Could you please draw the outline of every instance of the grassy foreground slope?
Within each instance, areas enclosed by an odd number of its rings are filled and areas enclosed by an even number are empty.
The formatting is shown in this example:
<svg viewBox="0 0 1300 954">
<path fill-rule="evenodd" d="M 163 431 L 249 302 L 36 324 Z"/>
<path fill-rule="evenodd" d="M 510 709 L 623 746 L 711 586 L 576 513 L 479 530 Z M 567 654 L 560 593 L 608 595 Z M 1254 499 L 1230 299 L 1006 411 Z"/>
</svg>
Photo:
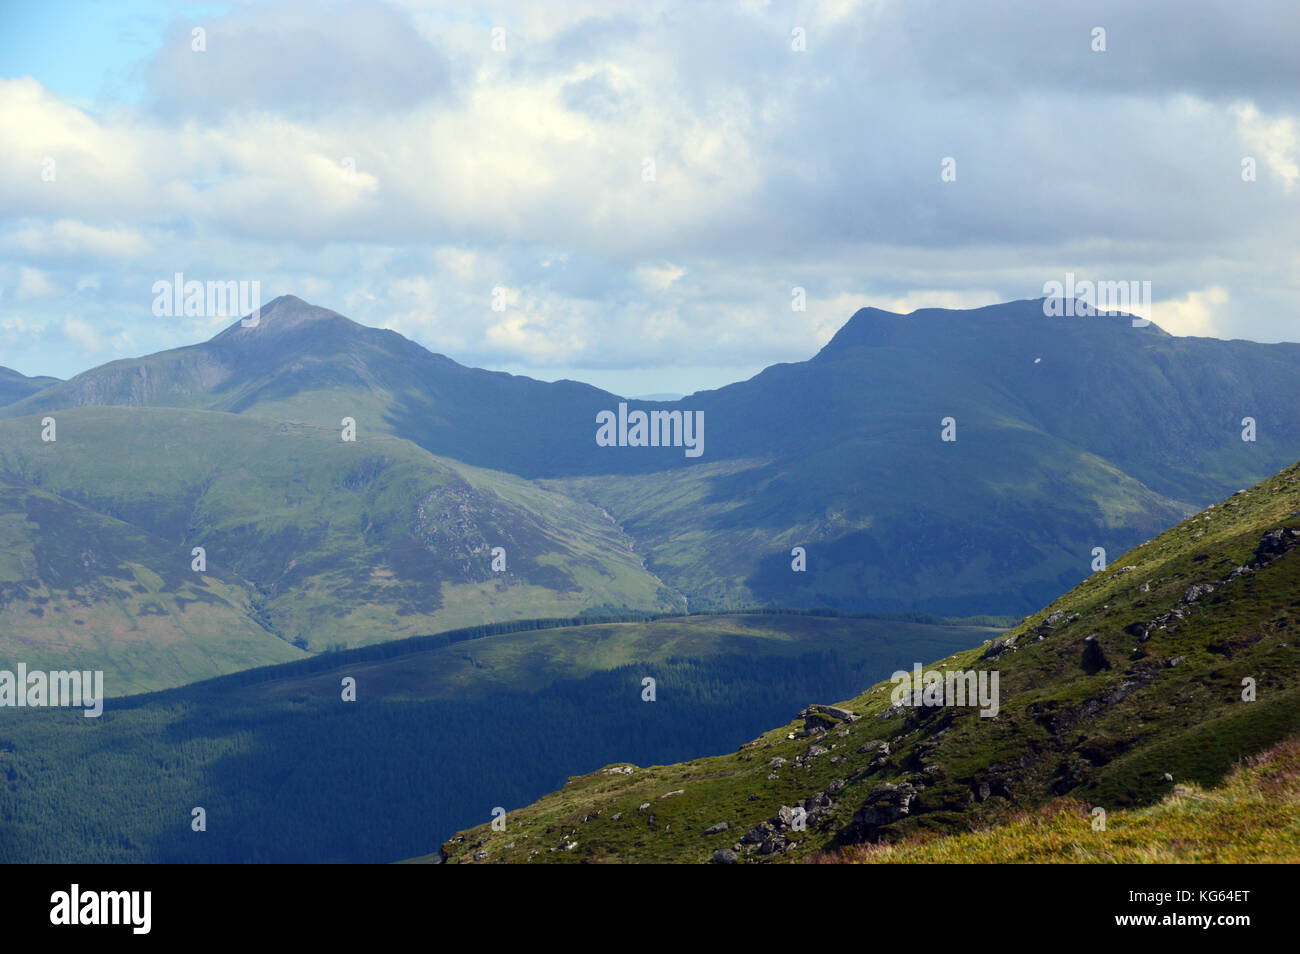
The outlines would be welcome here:
<svg viewBox="0 0 1300 954">
<path fill-rule="evenodd" d="M 1118 811 L 1106 817 L 1105 827 L 1095 826 L 1089 805 L 1068 798 L 1052 802 L 1035 812 L 1022 813 L 1004 825 L 982 831 L 950 836 L 916 836 L 895 844 L 883 843 L 853 847 L 838 854 L 815 856 L 813 861 L 863 863 L 1224 863 L 1229 864 L 1300 863 L 1300 737 L 1293 737 L 1243 761 L 1219 786 L 1207 789 L 1197 785 L 1178 785 L 1158 804 L 1145 808 Z"/>
<path fill-rule="evenodd" d="M 6 709 L 0 724 L 0 862 L 119 862 L 384 861 L 413 855 L 500 807 L 523 805 L 561 783 L 567 766 L 598 767 L 627 752 L 645 760 L 674 761 L 700 749 L 725 752 L 811 695 L 841 694 L 888 671 L 891 660 L 914 646 L 937 655 L 996 633 L 987 627 L 757 613 L 564 626 L 495 633 L 464 632 L 385 643 L 244 672 L 163 692 L 108 700 L 101 719 L 58 709 Z M 208 831 L 190 831 L 191 809 L 199 805 L 207 811 Z M 644 678 L 656 679 L 656 702 L 642 701 Z M 342 700 L 342 679 L 355 679 L 355 702 Z"/>
<path fill-rule="evenodd" d="M 940 672 L 973 670 L 999 673 L 1000 711 L 986 719 L 971 707 L 893 705 L 888 681 L 839 704 L 857 719 L 814 712 L 766 733 L 727 756 L 575 776 L 564 788 L 508 816 L 506 832 L 477 827 L 444 844 L 441 852 L 451 861 L 671 861 L 676 862 L 792 860 L 861 843 L 896 840 L 922 832 L 949 834 L 988 828 L 1066 794 L 1109 812 L 1156 803 L 1180 784 L 1217 785 L 1237 762 L 1300 732 L 1300 467 L 1294 466 L 1140 545 L 998 639 L 927 666 Z M 807 812 L 803 830 L 793 824 L 796 807 Z M 915 660 L 901 654 L 896 667 L 907 670 Z"/>
</svg>

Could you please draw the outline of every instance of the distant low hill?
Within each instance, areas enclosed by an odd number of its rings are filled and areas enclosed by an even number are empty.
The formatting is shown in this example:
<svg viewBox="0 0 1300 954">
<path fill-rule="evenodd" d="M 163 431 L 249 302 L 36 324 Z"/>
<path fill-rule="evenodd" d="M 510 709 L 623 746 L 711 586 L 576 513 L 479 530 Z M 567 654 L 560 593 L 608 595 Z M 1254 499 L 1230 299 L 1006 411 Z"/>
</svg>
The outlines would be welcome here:
<svg viewBox="0 0 1300 954">
<path fill-rule="evenodd" d="M 28 377 L 18 372 L 8 368 L 0 367 L 0 406 L 11 404 L 46 388 L 58 383 L 58 379 L 46 376 Z"/>
</svg>

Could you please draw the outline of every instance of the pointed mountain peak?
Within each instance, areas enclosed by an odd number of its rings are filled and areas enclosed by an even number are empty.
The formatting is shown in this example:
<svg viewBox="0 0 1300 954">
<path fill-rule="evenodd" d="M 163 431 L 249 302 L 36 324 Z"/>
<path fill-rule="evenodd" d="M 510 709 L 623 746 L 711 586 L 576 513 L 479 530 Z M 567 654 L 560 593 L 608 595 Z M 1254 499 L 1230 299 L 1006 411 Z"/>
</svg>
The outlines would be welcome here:
<svg viewBox="0 0 1300 954">
<path fill-rule="evenodd" d="M 213 341 L 229 340 L 259 333 L 279 335 L 299 329 L 305 326 L 324 321 L 338 321 L 354 324 L 351 320 L 332 310 L 314 305 L 294 295 L 282 295 L 244 316 L 214 337 Z"/>
<path fill-rule="evenodd" d="M 900 313 L 892 312 L 871 306 L 860 309 L 851 316 L 849 323 L 857 321 L 867 321 L 875 319 L 893 319 L 906 317 Z"/>
<path fill-rule="evenodd" d="M 818 356 L 834 354 L 848 348 L 859 346 L 880 344 L 892 339 L 894 332 L 907 325 L 906 316 L 874 307 L 864 307 L 854 313 L 819 352 Z"/>
</svg>

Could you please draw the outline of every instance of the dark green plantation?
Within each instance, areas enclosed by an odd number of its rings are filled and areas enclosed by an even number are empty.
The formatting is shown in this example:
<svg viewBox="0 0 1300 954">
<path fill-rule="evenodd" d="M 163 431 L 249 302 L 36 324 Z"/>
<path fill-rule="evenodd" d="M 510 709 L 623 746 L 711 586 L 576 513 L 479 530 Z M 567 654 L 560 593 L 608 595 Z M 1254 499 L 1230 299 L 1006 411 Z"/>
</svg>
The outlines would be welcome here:
<svg viewBox="0 0 1300 954">
<path fill-rule="evenodd" d="M 99 720 L 68 710 L 0 709 L 0 861 L 115 862 L 124 861 L 385 861 L 420 853 L 455 830 L 487 818 L 495 806 L 513 809 L 562 783 L 567 771 L 590 769 L 631 753 L 644 762 L 667 762 L 700 752 L 730 750 L 764 726 L 788 717 L 807 699 L 839 697 L 885 674 L 897 658 L 949 652 L 1000 631 L 981 626 L 775 614 L 707 616 L 536 629 L 514 624 L 385 644 L 237 674 L 161 693 L 109 700 Z M 191 809 L 206 809 L 207 831 L 190 831 Z M 341 701 L 343 677 L 356 679 L 356 702 Z M 643 678 L 656 679 L 656 701 L 642 701 Z"/>
</svg>

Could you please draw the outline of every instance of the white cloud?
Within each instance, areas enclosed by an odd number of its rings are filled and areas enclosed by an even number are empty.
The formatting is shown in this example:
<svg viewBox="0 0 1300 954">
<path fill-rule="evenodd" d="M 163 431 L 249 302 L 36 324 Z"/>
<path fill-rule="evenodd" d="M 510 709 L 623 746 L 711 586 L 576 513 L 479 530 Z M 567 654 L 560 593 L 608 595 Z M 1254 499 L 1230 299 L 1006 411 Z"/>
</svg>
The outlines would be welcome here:
<svg viewBox="0 0 1300 954">
<path fill-rule="evenodd" d="M 19 270 L 19 277 L 14 296 L 16 301 L 23 302 L 56 296 L 61 290 L 56 286 L 43 271 L 23 266 Z"/>
<path fill-rule="evenodd" d="M 473 363 L 602 368 L 769 363 L 808 357 L 858 308 L 976 307 L 1004 298 L 1027 298 L 1070 268 L 1081 275 L 1150 277 L 1167 298 L 1162 326 L 1261 338 L 1293 337 L 1300 158 L 1294 59 L 1297 23 L 1265 12 L 1266 34 L 1218 10 L 1196 19 L 1116 6 L 1111 37 L 1145 36 L 1141 58 L 1110 53 L 1103 62 L 1069 37 L 1073 19 L 1048 5 L 992 0 L 979 16 L 936 12 L 931 2 L 821 0 L 797 9 L 758 1 L 720 7 L 653 0 L 612 13 L 601 0 L 541 4 L 504 0 L 482 17 L 424 3 L 332 3 L 325 18 L 297 0 L 208 15 L 208 54 L 167 47 L 141 73 L 150 84 L 146 104 L 78 105 L 31 78 L 0 79 L 0 263 L 0 321 L 16 317 L 18 291 L 29 297 L 23 317 L 56 329 L 72 295 L 78 316 L 98 329 L 115 322 L 150 351 L 205 330 L 149 317 L 149 284 L 178 270 L 200 278 L 261 280 L 264 297 L 291 292 Z M 1242 186 L 1237 151 L 1259 156 L 1260 182 Z M 127 338 L 74 334 L 104 359 Z M 958 182 L 939 182 L 938 158 L 958 156 Z M 808 53 L 789 51 L 790 28 L 808 27 Z M 790 312 L 790 286 L 807 288 L 808 312 Z M 491 51 L 489 27 L 507 27 L 507 53 Z M 490 311 L 491 289 L 509 287 L 506 312 Z M 58 371 L 71 374 L 85 354 L 68 350 Z M 643 157 L 656 159 L 657 180 L 642 182 Z M 56 180 L 41 181 L 44 158 L 56 159 Z M 1216 296 L 1234 289 L 1232 316 Z M 1124 156 L 1098 161 L 1118 141 Z"/>
<path fill-rule="evenodd" d="M 1253 103 L 1233 105 L 1233 111 L 1238 121 L 1239 133 L 1247 146 L 1261 155 L 1269 169 L 1283 180 L 1287 192 L 1300 183 L 1300 127 L 1294 117 L 1265 118 Z"/>
<path fill-rule="evenodd" d="M 94 353 L 103 352 L 106 348 L 105 341 L 89 322 L 68 315 L 63 319 L 60 330 L 69 340 L 86 352 Z"/>
<path fill-rule="evenodd" d="M 438 250 L 436 254 L 436 260 L 441 267 L 461 279 L 471 279 L 476 275 L 480 256 L 472 250 L 457 248 L 444 248 Z"/>
<path fill-rule="evenodd" d="M 151 243 L 136 229 L 93 226 L 76 220 L 63 219 L 38 226 L 30 225 L 18 228 L 0 237 L 0 249 L 11 252 L 22 252 L 34 257 L 57 258 L 84 256 L 102 259 L 129 259 L 141 257 L 151 250 Z"/>
<path fill-rule="evenodd" d="M 635 270 L 635 274 L 642 284 L 652 290 L 661 292 L 666 290 L 687 273 L 685 268 L 665 262 L 662 266 L 648 265 L 638 266 Z"/>
<path fill-rule="evenodd" d="M 515 310 L 504 314 L 501 318 L 486 329 L 485 341 L 510 356 L 544 365 L 554 364 L 556 359 L 580 352 L 583 344 L 582 338 L 562 327 L 556 327 L 544 315 L 526 314 Z"/>
<path fill-rule="evenodd" d="M 1181 299 L 1155 302 L 1149 316 L 1160 328 L 1174 335 L 1181 336 L 1213 337 L 1219 334 L 1220 318 L 1217 314 L 1218 307 L 1228 302 L 1229 295 L 1226 289 L 1216 286 L 1191 292 Z M 1133 313 L 1137 314 L 1139 309 L 1134 309 Z"/>
</svg>

